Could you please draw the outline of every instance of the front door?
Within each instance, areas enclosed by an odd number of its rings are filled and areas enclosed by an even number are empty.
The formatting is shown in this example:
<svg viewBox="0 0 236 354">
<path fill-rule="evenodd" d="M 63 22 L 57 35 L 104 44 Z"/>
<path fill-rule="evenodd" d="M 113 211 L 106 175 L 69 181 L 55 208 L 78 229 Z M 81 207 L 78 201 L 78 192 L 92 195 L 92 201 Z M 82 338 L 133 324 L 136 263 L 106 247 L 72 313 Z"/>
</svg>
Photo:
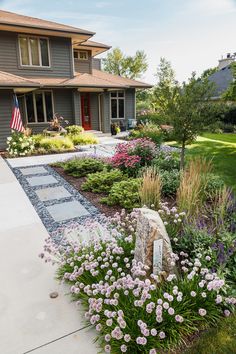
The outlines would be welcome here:
<svg viewBox="0 0 236 354">
<path fill-rule="evenodd" d="M 85 130 L 91 130 L 91 124 L 90 107 L 90 94 L 88 93 L 81 93 L 81 111 L 82 121 L 82 125 Z"/>
</svg>

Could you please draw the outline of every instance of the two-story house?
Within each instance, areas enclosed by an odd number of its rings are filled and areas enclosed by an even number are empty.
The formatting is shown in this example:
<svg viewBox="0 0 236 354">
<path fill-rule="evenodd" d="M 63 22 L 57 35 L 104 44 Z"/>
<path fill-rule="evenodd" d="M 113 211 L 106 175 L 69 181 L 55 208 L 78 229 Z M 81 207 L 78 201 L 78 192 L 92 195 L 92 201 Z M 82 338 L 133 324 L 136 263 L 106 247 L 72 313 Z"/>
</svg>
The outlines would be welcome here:
<svg viewBox="0 0 236 354">
<path fill-rule="evenodd" d="M 58 113 L 72 124 L 82 125 L 87 130 L 98 130 L 104 132 L 110 132 L 111 122 L 119 122 L 126 128 L 128 120 L 135 118 L 135 90 L 139 88 L 148 88 L 152 86 L 141 82 L 109 74 L 101 70 L 101 62 L 95 56 L 106 51 L 111 47 L 89 40 L 95 33 L 75 27 L 39 19 L 0 10 L 0 148 L 4 148 L 6 144 L 6 139 L 10 134 L 10 122 L 12 111 L 13 93 L 17 95 L 24 125 L 31 127 L 34 133 L 40 132 L 48 126 L 48 122 L 52 119 L 54 113 Z"/>
</svg>

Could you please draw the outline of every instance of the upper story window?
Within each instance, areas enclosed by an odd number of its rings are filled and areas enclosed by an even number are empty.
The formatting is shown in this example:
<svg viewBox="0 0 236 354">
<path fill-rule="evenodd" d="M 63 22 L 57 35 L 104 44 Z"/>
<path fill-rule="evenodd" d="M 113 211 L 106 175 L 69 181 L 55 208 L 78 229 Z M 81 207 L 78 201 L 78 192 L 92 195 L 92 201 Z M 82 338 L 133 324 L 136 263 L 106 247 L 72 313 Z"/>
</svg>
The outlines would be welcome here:
<svg viewBox="0 0 236 354">
<path fill-rule="evenodd" d="M 85 51 L 74 50 L 74 59 L 83 60 L 88 60 L 88 53 L 89 52 Z"/>
<path fill-rule="evenodd" d="M 125 117 L 125 96 L 124 91 L 119 91 L 115 92 L 111 92 L 110 96 L 111 104 L 111 118 L 114 119 L 124 119 Z"/>
<path fill-rule="evenodd" d="M 49 50 L 49 40 L 46 38 L 39 37 L 23 36 L 19 36 L 19 44 L 20 58 L 20 62 L 22 66 L 43 67 L 50 67 Z"/>
</svg>

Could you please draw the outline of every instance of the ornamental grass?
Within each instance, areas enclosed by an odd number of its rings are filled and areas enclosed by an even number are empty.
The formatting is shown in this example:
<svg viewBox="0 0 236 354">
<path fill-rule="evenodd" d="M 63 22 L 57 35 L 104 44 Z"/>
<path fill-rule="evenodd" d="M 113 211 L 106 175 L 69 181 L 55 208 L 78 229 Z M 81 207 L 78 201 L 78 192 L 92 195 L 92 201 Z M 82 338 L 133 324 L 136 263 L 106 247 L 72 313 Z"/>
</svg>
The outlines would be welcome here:
<svg viewBox="0 0 236 354">
<path fill-rule="evenodd" d="M 161 188 L 162 186 L 160 177 L 157 169 L 153 166 L 152 166 L 144 170 L 142 183 L 139 190 L 139 193 L 141 201 L 141 205 L 144 205 L 150 208 L 154 208 L 156 210 L 158 209 L 161 199 Z"/>
</svg>

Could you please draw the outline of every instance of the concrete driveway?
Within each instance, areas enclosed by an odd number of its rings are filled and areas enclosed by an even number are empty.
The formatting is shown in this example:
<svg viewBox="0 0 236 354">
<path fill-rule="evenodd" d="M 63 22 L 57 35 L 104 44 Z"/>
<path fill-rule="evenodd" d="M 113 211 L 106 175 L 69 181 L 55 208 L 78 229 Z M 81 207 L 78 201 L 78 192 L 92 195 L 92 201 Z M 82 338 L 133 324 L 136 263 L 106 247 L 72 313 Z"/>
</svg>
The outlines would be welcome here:
<svg viewBox="0 0 236 354">
<path fill-rule="evenodd" d="M 25 353 L 46 354 L 94 354 L 99 352 L 93 342 L 95 335 L 93 331 L 84 328 L 83 316 L 80 309 L 76 308 L 74 303 L 70 303 L 70 298 L 64 295 L 68 290 L 54 279 L 55 269 L 50 264 L 46 264 L 37 256 L 42 250 L 44 241 L 48 236 L 47 232 L 29 200 L 5 161 L 0 156 L 0 270 L 0 354 L 21 354 Z M 51 299 L 49 295 L 52 291 L 57 291 L 60 295 L 55 299 Z"/>
</svg>

